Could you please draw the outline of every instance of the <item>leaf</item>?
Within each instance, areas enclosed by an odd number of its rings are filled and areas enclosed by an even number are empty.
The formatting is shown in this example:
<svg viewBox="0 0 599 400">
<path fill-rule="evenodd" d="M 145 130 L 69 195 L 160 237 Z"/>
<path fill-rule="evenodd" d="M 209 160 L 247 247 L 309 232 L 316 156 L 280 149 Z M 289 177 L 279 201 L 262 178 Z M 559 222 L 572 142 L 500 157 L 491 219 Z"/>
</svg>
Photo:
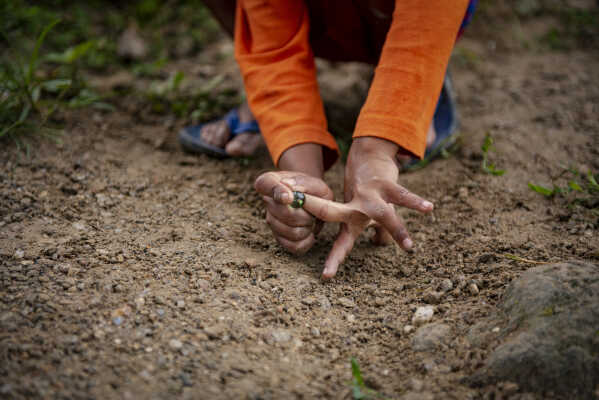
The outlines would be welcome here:
<svg viewBox="0 0 599 400">
<path fill-rule="evenodd" d="M 179 87 L 181 83 L 184 78 L 184 74 L 182 72 L 178 71 L 174 76 L 172 82 L 172 90 L 177 90 Z"/>
<path fill-rule="evenodd" d="M 551 197 L 555 195 L 556 194 L 555 187 L 554 189 L 550 189 L 540 185 L 536 185 L 532 183 L 528 183 L 528 187 L 532 190 L 543 195 L 547 197 Z"/>
<path fill-rule="evenodd" d="M 54 28 L 60 21 L 60 19 L 56 19 L 45 27 L 44 29 L 37 39 L 36 44 L 32 53 L 30 57 L 28 66 L 25 78 L 26 78 L 26 84 L 28 85 L 31 83 L 36 66 L 38 61 L 39 51 L 46 37 L 50 30 Z"/>
<path fill-rule="evenodd" d="M 54 80 L 43 81 L 41 85 L 44 90 L 54 93 L 69 88 L 72 84 L 72 80 L 70 79 L 52 79 Z"/>
<path fill-rule="evenodd" d="M 569 188 L 576 191 L 583 192 L 583 190 L 582 188 L 577 182 L 572 180 L 573 181 L 569 181 L 568 184 Z"/>
<path fill-rule="evenodd" d="M 487 160 L 485 156 L 483 159 L 482 168 L 485 172 L 491 174 L 495 176 L 502 176 L 505 172 L 505 170 L 496 169 L 495 164 L 491 163 L 492 164 L 487 164 Z"/>
<path fill-rule="evenodd" d="M 599 185 L 597 182 L 595 177 L 592 172 L 589 171 L 587 177 L 588 178 L 590 191 L 599 191 Z"/>
<path fill-rule="evenodd" d="M 487 153 L 492 149 L 493 141 L 493 140 L 489 133 L 488 132 L 485 136 L 483 143 L 482 147 L 481 145 L 481 149 L 485 155 Z"/>
<path fill-rule="evenodd" d="M 44 58 L 48 61 L 68 65 L 72 64 L 76 61 L 82 57 L 95 45 L 95 41 L 91 40 L 69 48 L 61 53 L 53 53 L 49 54 Z"/>
<path fill-rule="evenodd" d="M 364 387 L 365 385 L 364 381 L 363 380 L 359 365 L 356 359 L 352 357 L 351 362 L 352 376 L 355 381 L 360 387 Z"/>
</svg>

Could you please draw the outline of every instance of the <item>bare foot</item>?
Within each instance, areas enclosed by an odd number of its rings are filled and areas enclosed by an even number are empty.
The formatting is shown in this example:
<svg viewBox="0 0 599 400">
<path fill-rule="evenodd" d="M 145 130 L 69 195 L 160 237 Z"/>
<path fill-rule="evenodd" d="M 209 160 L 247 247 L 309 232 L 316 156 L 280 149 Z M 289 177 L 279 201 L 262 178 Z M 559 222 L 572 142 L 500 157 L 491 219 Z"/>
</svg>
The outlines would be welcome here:
<svg viewBox="0 0 599 400">
<path fill-rule="evenodd" d="M 264 142 L 260 134 L 252 133 L 242 133 L 230 140 L 231 133 L 226 121 L 220 120 L 205 125 L 202 129 L 201 134 L 203 140 L 208 144 L 225 149 L 228 154 L 235 157 L 252 156 L 260 147 L 264 146 Z M 243 102 L 238 109 L 239 119 L 241 123 L 247 123 L 255 119 L 249 108 L 247 102 Z"/>
</svg>

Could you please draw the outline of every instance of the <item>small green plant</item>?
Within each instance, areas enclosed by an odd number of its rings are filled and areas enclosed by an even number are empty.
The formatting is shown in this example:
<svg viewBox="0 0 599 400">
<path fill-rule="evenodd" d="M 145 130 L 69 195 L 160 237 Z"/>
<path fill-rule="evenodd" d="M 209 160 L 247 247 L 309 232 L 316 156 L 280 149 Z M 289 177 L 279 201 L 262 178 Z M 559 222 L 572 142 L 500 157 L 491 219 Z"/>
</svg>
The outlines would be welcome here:
<svg viewBox="0 0 599 400">
<path fill-rule="evenodd" d="M 354 400 L 385 399 L 382 395 L 373 389 L 369 388 L 366 384 L 364 380 L 358 363 L 356 359 L 352 357 L 351 361 L 352 377 L 352 395 Z"/>
<path fill-rule="evenodd" d="M 567 199 L 569 207 L 578 204 L 590 209 L 594 214 L 599 216 L 599 191 L 598 174 L 594 174 L 590 171 L 583 173 L 572 167 L 566 168 L 556 177 L 552 178 L 552 187 L 543 186 L 538 184 L 528 183 L 528 187 L 532 190 L 548 198 L 552 198 L 561 197 Z"/>
<path fill-rule="evenodd" d="M 494 163 L 489 162 L 489 153 L 494 150 L 493 144 L 494 142 L 492 137 L 487 133 L 484 139 L 483 144 L 481 147 L 483 160 L 482 158 L 482 164 L 481 164 L 483 171 L 489 174 L 496 176 L 501 176 L 505 173 L 505 169 L 498 169 Z"/>
<path fill-rule="evenodd" d="M 55 111 L 56 107 L 43 108 L 41 96 L 43 90 L 56 91 L 61 98 L 72 83 L 65 79 L 46 80 L 40 79 L 37 73 L 40 62 L 39 51 L 48 33 L 60 21 L 56 20 L 45 27 L 38 37 L 32 52 L 24 64 L 17 58 L 13 63 L 3 60 L 0 66 L 0 139 L 7 138 L 13 139 L 20 150 L 24 145 L 28 151 L 27 143 L 23 142 L 20 137 L 24 133 L 31 131 L 47 137 L 56 139 L 59 131 L 46 127 L 46 122 Z"/>
<path fill-rule="evenodd" d="M 528 184 L 530 189 L 547 197 L 554 197 L 559 195 L 563 195 L 574 192 L 595 196 L 599 195 L 599 185 L 597 181 L 597 178 L 590 170 L 586 175 L 573 168 L 568 168 L 560 174 L 557 178 L 553 179 L 554 182 L 552 188 L 531 183 Z M 570 179 L 567 180 L 566 186 L 560 186 L 554 181 L 570 173 Z"/>
<path fill-rule="evenodd" d="M 29 56 L 25 57 L 17 51 L 0 60 L 0 139 L 12 139 L 20 150 L 24 148 L 29 154 L 29 143 L 23 140 L 24 135 L 33 135 L 58 141 L 63 130 L 49 125 L 57 110 L 63 105 L 73 108 L 94 104 L 102 108 L 111 108 L 107 104 L 99 102 L 100 98 L 88 87 L 79 75 L 79 61 L 93 46 L 94 42 L 86 42 L 68 49 L 62 53 L 52 53 L 45 57 L 41 56 L 40 51 L 48 34 L 60 21 L 56 20 L 46 26 L 39 35 Z M 50 69 L 48 62 L 57 66 Z M 9 43 L 8 38 L 3 38 Z"/>
</svg>

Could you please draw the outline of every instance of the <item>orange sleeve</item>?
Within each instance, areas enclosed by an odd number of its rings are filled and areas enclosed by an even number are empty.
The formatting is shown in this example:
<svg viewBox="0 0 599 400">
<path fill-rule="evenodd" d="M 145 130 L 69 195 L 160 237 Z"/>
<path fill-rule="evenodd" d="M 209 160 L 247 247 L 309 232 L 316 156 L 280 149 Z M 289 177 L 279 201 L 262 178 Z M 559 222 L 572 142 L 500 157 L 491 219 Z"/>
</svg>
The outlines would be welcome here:
<svg viewBox="0 0 599 400">
<path fill-rule="evenodd" d="M 305 143 L 315 143 L 323 146 L 325 169 L 331 166 L 337 158 L 337 146 L 335 140 L 327 131 L 327 125 L 322 102 L 318 89 L 314 59 L 309 43 L 309 19 L 307 9 L 303 0 L 237 0 L 235 40 L 235 56 L 240 66 L 250 107 L 257 120 L 274 163 L 277 165 L 280 157 L 284 151 L 295 145 Z"/>
<path fill-rule="evenodd" d="M 445 0 L 396 0 L 392 21 L 366 102 L 362 109 L 355 128 L 353 137 L 372 136 L 386 139 L 397 144 L 414 155 L 422 158 L 425 152 L 427 132 L 433 116 L 449 58 L 468 4 L 468 0 L 449 1 Z"/>
</svg>

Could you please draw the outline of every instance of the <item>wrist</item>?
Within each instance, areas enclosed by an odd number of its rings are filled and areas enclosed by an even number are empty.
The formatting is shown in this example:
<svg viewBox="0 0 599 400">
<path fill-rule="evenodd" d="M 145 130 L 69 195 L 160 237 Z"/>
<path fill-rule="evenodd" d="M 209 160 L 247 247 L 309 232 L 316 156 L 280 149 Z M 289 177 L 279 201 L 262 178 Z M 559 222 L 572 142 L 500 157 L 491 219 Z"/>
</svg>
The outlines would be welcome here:
<svg viewBox="0 0 599 400">
<path fill-rule="evenodd" d="M 286 150 L 279 159 L 278 168 L 285 171 L 291 171 L 304 173 L 308 175 L 322 179 L 324 175 L 323 150 L 321 145 L 313 143 L 305 143 L 293 146 Z"/>
<path fill-rule="evenodd" d="M 373 153 L 379 156 L 387 156 L 391 158 L 395 157 L 401 149 L 398 145 L 388 140 L 376 137 L 359 137 L 354 139 L 351 147 L 351 150 L 357 151 L 363 154 Z"/>
</svg>

